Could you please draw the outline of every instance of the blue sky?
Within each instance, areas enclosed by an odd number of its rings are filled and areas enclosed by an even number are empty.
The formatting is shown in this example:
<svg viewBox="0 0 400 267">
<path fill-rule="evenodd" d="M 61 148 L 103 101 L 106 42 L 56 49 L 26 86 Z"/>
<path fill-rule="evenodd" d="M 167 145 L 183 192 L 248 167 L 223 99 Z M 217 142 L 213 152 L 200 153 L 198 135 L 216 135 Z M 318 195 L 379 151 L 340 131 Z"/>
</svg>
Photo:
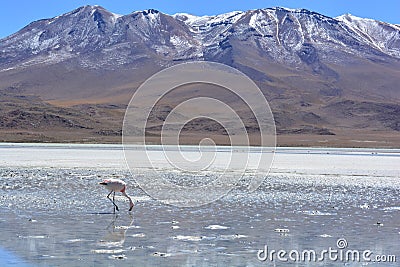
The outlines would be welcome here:
<svg viewBox="0 0 400 267">
<path fill-rule="evenodd" d="M 243 10 L 273 7 L 278 6 L 292 8 L 305 8 L 326 15 L 333 17 L 347 13 L 362 17 L 375 19 L 391 23 L 400 24 L 400 0 L 199 0 L 195 1 L 185 0 L 96 0 L 91 1 L 79 0 L 65 0 L 61 1 L 51 0 L 4 0 L 0 5 L 0 39 L 17 31 L 31 22 L 43 18 L 50 18 L 70 11 L 80 6 L 87 5 L 100 5 L 112 12 L 120 14 L 128 14 L 134 11 L 152 8 L 157 9 L 168 14 L 174 14 L 180 12 L 190 13 L 196 15 L 213 15 L 238 10 Z"/>
</svg>

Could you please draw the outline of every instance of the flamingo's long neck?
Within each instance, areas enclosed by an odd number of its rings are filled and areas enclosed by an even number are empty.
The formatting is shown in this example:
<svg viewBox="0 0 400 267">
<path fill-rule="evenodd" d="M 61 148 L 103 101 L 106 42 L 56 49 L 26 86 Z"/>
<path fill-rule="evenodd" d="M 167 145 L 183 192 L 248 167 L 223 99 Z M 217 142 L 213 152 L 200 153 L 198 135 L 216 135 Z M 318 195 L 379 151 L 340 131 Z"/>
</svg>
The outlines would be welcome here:
<svg viewBox="0 0 400 267">
<path fill-rule="evenodd" d="M 125 193 L 127 192 L 123 191 L 121 193 L 126 197 L 127 197 L 130 203 L 130 207 L 129 211 L 131 211 L 134 205 L 132 200 L 130 196 Z"/>
</svg>

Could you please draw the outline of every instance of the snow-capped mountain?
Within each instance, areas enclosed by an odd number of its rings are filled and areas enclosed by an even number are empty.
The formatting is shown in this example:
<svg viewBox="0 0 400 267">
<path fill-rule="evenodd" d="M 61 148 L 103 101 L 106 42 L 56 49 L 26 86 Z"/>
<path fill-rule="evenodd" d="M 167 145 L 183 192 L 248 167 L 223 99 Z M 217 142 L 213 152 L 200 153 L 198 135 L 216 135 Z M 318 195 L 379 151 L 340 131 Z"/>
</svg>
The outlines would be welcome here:
<svg viewBox="0 0 400 267">
<path fill-rule="evenodd" d="M 348 15 L 332 18 L 306 10 L 293 10 L 282 8 L 271 8 L 244 12 L 240 11 L 214 16 L 204 16 L 200 17 L 186 14 L 167 15 L 155 10 L 138 11 L 124 16 L 112 13 L 99 6 L 85 6 L 63 15 L 54 18 L 35 21 L 20 31 L 0 41 L 0 66 L 2 70 L 15 67 L 21 68 L 37 64 L 52 64 L 75 58 L 81 66 L 92 68 L 114 68 L 118 66 L 135 62 L 143 58 L 150 58 L 157 61 L 186 60 L 217 60 L 226 57 L 226 49 L 254 49 L 262 57 L 272 58 L 276 62 L 298 65 L 303 63 L 312 64 L 319 60 L 344 61 L 351 55 L 363 57 L 385 56 L 400 58 L 400 26 L 367 19 L 363 19 Z"/>
<path fill-rule="evenodd" d="M 143 58 L 150 58 L 157 55 L 167 56 L 172 53 L 177 56 L 184 55 L 186 51 L 196 50 L 198 43 L 190 38 L 187 27 L 185 27 L 171 17 L 154 10 L 133 13 L 126 16 L 116 15 L 98 6 L 85 6 L 55 18 L 37 21 L 32 23 L 17 33 L 0 41 L 1 61 L 4 65 L 14 66 L 17 62 L 19 67 L 28 66 L 41 63 L 50 64 L 72 59 L 78 60 L 80 66 L 92 68 L 111 67 L 134 62 Z"/>
<path fill-rule="evenodd" d="M 132 89 L 159 70 L 177 63 L 198 60 L 206 60 L 224 63 L 241 70 L 257 83 L 271 104 L 278 128 L 283 133 L 297 133 L 338 134 L 345 129 L 400 130 L 400 93 L 398 89 L 400 62 L 400 26 L 370 19 L 359 18 L 348 14 L 333 18 L 304 9 L 294 10 L 279 7 L 245 11 L 238 11 L 212 16 L 197 16 L 183 13 L 170 15 L 151 9 L 124 15 L 114 14 L 99 6 L 84 6 L 63 15 L 34 22 L 12 35 L 0 40 L 0 92 L 12 92 L 33 97 L 55 105 L 68 106 L 87 104 L 109 104 L 126 105 L 132 94 Z"/>
<path fill-rule="evenodd" d="M 366 19 L 357 17 L 350 14 L 346 14 L 335 18 L 347 26 L 352 34 L 356 34 L 354 37 L 363 42 L 385 53 L 398 58 L 400 57 L 400 25 L 386 23 L 370 19 Z"/>
</svg>

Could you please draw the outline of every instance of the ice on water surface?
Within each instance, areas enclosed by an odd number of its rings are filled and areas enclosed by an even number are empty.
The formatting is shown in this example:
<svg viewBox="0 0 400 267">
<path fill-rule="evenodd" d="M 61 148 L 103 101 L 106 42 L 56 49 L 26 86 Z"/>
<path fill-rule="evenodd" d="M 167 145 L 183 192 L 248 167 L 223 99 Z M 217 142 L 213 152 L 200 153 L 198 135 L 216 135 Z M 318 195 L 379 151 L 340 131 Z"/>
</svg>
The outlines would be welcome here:
<svg viewBox="0 0 400 267">
<path fill-rule="evenodd" d="M 266 264 L 257 260 L 257 251 L 267 245 L 272 249 L 325 249 L 336 246 L 338 238 L 345 237 L 350 249 L 371 250 L 378 254 L 392 254 L 400 256 L 398 243 L 400 239 L 400 151 L 393 150 L 341 149 L 305 149 L 283 148 L 277 149 L 272 169 L 262 184 L 256 191 L 249 193 L 246 186 L 251 177 L 252 169 L 241 179 L 231 192 L 216 202 L 196 208 L 182 208 L 166 205 L 146 195 L 138 186 L 126 166 L 121 147 L 98 145 L 28 145 L 2 144 L 0 148 L 0 204 L 2 208 L 0 219 L 1 236 L 0 247 L 15 254 L 29 266 L 114 265 L 139 266 L 189 266 L 241 265 L 256 266 Z M 117 194 L 116 201 L 121 209 L 116 215 L 112 214 L 112 205 L 106 197 L 108 192 L 97 183 L 106 178 L 120 178 L 128 183 L 127 191 L 136 201 L 133 213 L 128 212 L 129 205 L 125 198 Z M 162 173 L 172 181 L 185 183 L 191 186 L 199 186 L 201 177 L 161 166 Z M 205 172 L 206 182 L 218 177 L 218 170 Z M 135 171 L 135 175 L 151 175 L 150 169 L 143 168 Z M 161 153 L 160 148 L 154 147 L 152 153 Z M 223 147 L 218 153 L 224 153 Z"/>
</svg>

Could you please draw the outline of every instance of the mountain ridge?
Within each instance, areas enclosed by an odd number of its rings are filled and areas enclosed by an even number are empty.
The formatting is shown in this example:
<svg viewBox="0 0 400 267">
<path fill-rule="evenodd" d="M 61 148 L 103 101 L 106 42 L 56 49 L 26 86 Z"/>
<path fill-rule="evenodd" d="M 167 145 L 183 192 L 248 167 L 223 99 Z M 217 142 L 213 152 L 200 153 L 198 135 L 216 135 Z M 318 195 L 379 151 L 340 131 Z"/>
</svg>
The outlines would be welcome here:
<svg viewBox="0 0 400 267">
<path fill-rule="evenodd" d="M 59 107 L 72 108 L 84 117 L 88 116 L 88 105 L 98 121 L 104 120 L 105 129 L 98 129 L 96 122 L 88 119 L 89 125 L 82 127 L 92 139 L 96 140 L 97 133 L 120 132 L 123 111 L 134 91 L 143 81 L 161 69 L 183 62 L 208 60 L 226 64 L 238 69 L 246 74 L 256 82 L 271 105 L 280 135 L 297 135 L 312 135 L 317 139 L 324 137 L 346 140 L 355 134 L 363 139 L 384 134 L 396 135 L 400 123 L 397 116 L 400 94 L 397 84 L 400 80 L 400 29 L 399 25 L 345 15 L 334 18 L 303 9 L 270 8 L 233 12 L 212 16 L 198 16 L 183 14 L 168 15 L 153 9 L 133 12 L 127 15 L 115 14 L 99 6 L 84 6 L 56 17 L 33 22 L 16 33 L 0 40 L 0 92 L 7 92 L 7 107 L 0 110 L 17 117 L 23 114 L 9 108 L 12 103 L 10 94 L 17 98 L 34 96 L 33 101 L 42 101 L 45 105 L 35 105 L 45 109 L 47 104 Z M 12 124 L 22 129 L 12 129 L 3 125 L 0 130 L 29 131 L 17 123 Z M 22 105 L 19 109 L 30 108 L 28 102 L 15 101 Z M 106 122 L 114 115 L 116 124 Z M 57 130 L 61 132 L 62 128 L 58 122 Z"/>
<path fill-rule="evenodd" d="M 214 16 L 197 16 L 191 15 L 193 21 L 194 17 L 198 25 L 194 25 L 193 22 L 188 23 L 181 19 L 182 14 L 168 15 L 153 9 L 133 12 L 127 15 L 118 15 L 108 11 L 100 6 L 83 6 L 65 14 L 52 18 L 39 20 L 31 23 L 16 33 L 4 38 L 0 40 L 1 43 L 5 43 L 12 42 L 12 38 L 20 36 L 25 37 L 27 31 L 35 31 L 35 27 L 40 28 L 53 23 L 64 18 L 72 17 L 81 13 L 87 13 L 86 17 L 93 17 L 93 21 L 100 31 L 111 30 L 111 26 L 115 27 L 117 23 L 142 15 L 148 19 L 150 17 L 150 23 L 160 23 L 157 20 L 159 16 L 164 16 L 175 19 L 184 23 L 191 30 L 195 33 L 199 34 L 203 26 L 203 33 L 207 31 L 207 27 L 215 27 L 221 24 L 233 24 L 237 22 L 250 14 L 252 16 L 249 23 L 259 34 L 269 36 L 264 29 L 259 29 L 264 25 L 257 24 L 257 16 L 261 16 L 261 24 L 267 16 L 276 16 L 272 19 L 276 19 L 280 16 L 291 16 L 288 20 L 298 15 L 305 15 L 310 16 L 315 19 L 324 20 L 329 23 L 342 23 L 341 27 L 350 27 L 347 30 L 353 31 L 354 35 L 358 38 L 361 44 L 366 43 L 370 45 L 375 43 L 372 36 L 367 34 L 365 29 L 362 35 L 358 34 L 360 31 L 360 24 L 352 27 L 349 26 L 352 20 L 364 22 L 366 21 L 380 25 L 384 25 L 398 32 L 391 34 L 398 39 L 392 42 L 392 47 L 388 48 L 376 46 L 380 51 L 400 59 L 399 31 L 400 27 L 394 24 L 385 23 L 370 19 L 366 19 L 348 15 L 343 15 L 336 18 L 332 18 L 304 9 L 289 9 L 277 7 L 273 8 L 259 9 L 247 11 L 237 11 Z M 42 50 L 52 48 L 57 49 L 57 47 L 51 47 L 53 41 L 42 33 L 30 40 L 29 46 L 33 51 L 33 53 L 37 53 Z M 79 21 L 72 21 L 79 26 Z M 282 44 L 282 40 L 277 40 L 278 43 Z M 387 36 L 386 31 L 381 36 Z M 3 48 L 3 54 L 8 51 Z M 283 24 L 286 18 L 281 19 Z M 24 48 L 20 46 L 11 48 Z M 392 40 L 386 40 L 386 44 Z M 230 19 L 240 16 L 234 20 Z M 199 37 L 197 41 L 203 38 Z M 277 23 L 276 27 L 280 27 Z M 208 45 L 204 43 L 200 45 Z M 73 35 L 73 32 L 68 33 Z"/>
</svg>

